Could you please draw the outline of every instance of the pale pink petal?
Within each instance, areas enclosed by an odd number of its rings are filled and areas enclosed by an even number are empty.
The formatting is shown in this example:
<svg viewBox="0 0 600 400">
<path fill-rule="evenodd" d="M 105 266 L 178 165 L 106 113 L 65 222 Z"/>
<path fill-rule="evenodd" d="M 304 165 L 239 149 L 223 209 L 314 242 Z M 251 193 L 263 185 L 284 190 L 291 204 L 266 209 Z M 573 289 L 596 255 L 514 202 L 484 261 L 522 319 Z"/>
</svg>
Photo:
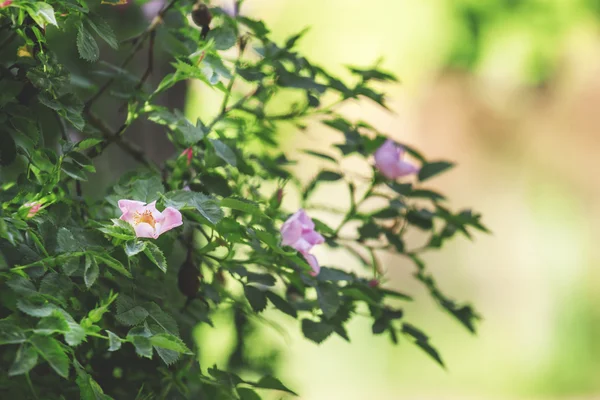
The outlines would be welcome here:
<svg viewBox="0 0 600 400">
<path fill-rule="evenodd" d="M 313 230 L 312 230 L 302 234 L 302 238 L 312 245 L 314 246 L 315 245 L 324 243 L 325 240 L 323 236 L 317 232 Z"/>
<path fill-rule="evenodd" d="M 302 224 L 303 230 L 313 230 L 315 226 L 313 221 L 312 220 L 306 213 L 303 209 L 299 209 L 296 213 L 298 219 Z"/>
<path fill-rule="evenodd" d="M 182 217 L 181 213 L 177 210 L 171 207 L 167 207 L 162 213 L 163 220 L 160 226 L 157 236 L 167 231 L 179 226 L 183 224 Z"/>
<path fill-rule="evenodd" d="M 158 236 L 155 230 L 151 225 L 144 222 L 143 222 L 133 225 L 137 237 L 146 238 L 157 238 Z"/>
<path fill-rule="evenodd" d="M 145 203 L 138 201 L 122 199 L 118 201 L 118 205 L 123 214 L 120 219 L 131 223 L 133 219 L 134 214 L 144 207 Z"/>
<path fill-rule="evenodd" d="M 310 265 L 313 270 L 314 271 L 310 274 L 314 276 L 315 276 L 319 274 L 320 270 L 320 266 L 315 256 L 310 254 L 304 253 L 303 254 L 303 255 L 308 264 Z"/>
<path fill-rule="evenodd" d="M 281 229 L 282 241 L 282 245 L 287 246 L 291 246 L 295 243 L 301 238 L 302 232 L 302 225 L 297 219 L 292 216 L 284 223 Z"/>
<path fill-rule="evenodd" d="M 399 177 L 400 177 L 416 173 L 419 171 L 419 168 L 410 163 L 403 161 L 399 161 L 399 162 L 396 168 L 398 178 Z"/>
<path fill-rule="evenodd" d="M 303 253 L 308 253 L 314 246 L 302 237 L 301 237 L 294 243 L 291 246 L 296 250 Z"/>
</svg>

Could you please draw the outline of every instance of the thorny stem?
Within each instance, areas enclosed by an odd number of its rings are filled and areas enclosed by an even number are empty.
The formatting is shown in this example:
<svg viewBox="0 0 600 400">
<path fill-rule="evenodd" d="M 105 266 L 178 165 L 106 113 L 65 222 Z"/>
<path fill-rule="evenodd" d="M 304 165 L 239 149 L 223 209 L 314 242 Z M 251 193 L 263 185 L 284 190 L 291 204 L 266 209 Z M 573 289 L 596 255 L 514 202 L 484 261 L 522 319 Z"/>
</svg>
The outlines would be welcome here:
<svg viewBox="0 0 600 400">
<path fill-rule="evenodd" d="M 332 236 L 336 238 L 343 227 L 354 215 L 359 207 L 371 194 L 375 186 L 375 181 L 372 181 L 369 187 L 365 193 L 359 201 L 356 203 L 351 195 L 352 204 L 350 208 L 339 225 L 335 230 Z"/>
</svg>

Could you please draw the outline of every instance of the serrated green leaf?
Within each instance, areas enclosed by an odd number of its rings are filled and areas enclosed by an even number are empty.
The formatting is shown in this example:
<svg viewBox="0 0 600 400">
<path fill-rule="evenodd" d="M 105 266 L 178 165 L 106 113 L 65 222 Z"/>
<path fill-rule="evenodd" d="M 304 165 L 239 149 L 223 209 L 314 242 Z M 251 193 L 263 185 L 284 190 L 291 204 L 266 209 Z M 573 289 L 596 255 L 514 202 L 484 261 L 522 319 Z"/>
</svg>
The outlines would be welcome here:
<svg viewBox="0 0 600 400">
<path fill-rule="evenodd" d="M 302 322 L 302 331 L 305 337 L 310 340 L 318 344 L 322 342 L 334 332 L 334 326 L 330 324 L 322 322 L 316 322 L 305 318 Z"/>
<path fill-rule="evenodd" d="M 35 348 L 39 355 L 47 361 L 54 371 L 62 377 L 68 378 L 69 370 L 69 359 L 58 341 L 50 337 L 35 334 L 28 340 Z"/>
<path fill-rule="evenodd" d="M 147 242 L 143 241 L 130 241 L 126 243 L 124 248 L 126 253 L 129 257 L 136 255 L 145 250 Z"/>
<path fill-rule="evenodd" d="M 286 314 L 294 318 L 297 318 L 297 312 L 295 308 L 291 304 L 281 297 L 270 291 L 265 292 L 267 297 L 276 308 Z"/>
<path fill-rule="evenodd" d="M 80 390 L 80 400 L 114 400 L 109 395 L 104 394 L 103 390 L 97 382 L 82 368 L 79 366 L 76 368 L 77 374 L 76 382 Z"/>
<path fill-rule="evenodd" d="M 8 376 L 16 376 L 28 373 L 33 367 L 35 367 L 38 361 L 38 354 L 34 348 L 28 343 L 24 343 L 26 344 L 21 345 L 17 351 L 15 359 L 12 364 L 8 372 Z"/>
<path fill-rule="evenodd" d="M 217 139 L 211 139 L 210 141 L 217 155 L 226 162 L 231 165 L 235 167 L 237 166 L 237 159 L 235 153 L 231 149 L 231 148 L 221 141 Z"/>
<path fill-rule="evenodd" d="M 118 42 L 114 32 L 110 25 L 102 18 L 97 16 L 93 16 L 92 18 L 88 18 L 87 21 L 90 26 L 110 47 L 114 49 L 118 49 Z"/>
<path fill-rule="evenodd" d="M 220 205 L 224 207 L 244 212 L 248 214 L 264 217 L 267 217 L 260 208 L 258 204 L 254 202 L 248 200 L 235 198 L 225 198 L 221 200 Z"/>
<path fill-rule="evenodd" d="M 107 332 L 109 339 L 109 347 L 108 351 L 116 351 L 120 349 L 122 344 L 121 340 L 117 335 L 112 332 L 107 330 L 106 332 Z"/>
<path fill-rule="evenodd" d="M 21 276 L 17 276 L 7 281 L 6 284 L 16 293 L 22 296 L 29 297 L 37 294 L 37 290 L 31 281 Z"/>
<path fill-rule="evenodd" d="M 127 336 L 132 342 L 138 355 L 147 358 L 152 358 L 153 351 L 152 345 L 149 338 L 151 333 L 144 327 L 135 327 L 130 330 Z"/>
<path fill-rule="evenodd" d="M 85 260 L 84 283 L 88 289 L 94 284 L 99 275 L 99 267 L 94 257 L 87 255 L 85 256 Z"/>
<path fill-rule="evenodd" d="M 25 335 L 22 329 L 13 322 L 5 319 L 6 320 L 0 320 L 0 345 L 10 344 L 14 344 L 23 343 L 26 339 Z"/>
<path fill-rule="evenodd" d="M 414 343 L 424 351 L 430 356 L 444 368 L 446 368 L 438 352 L 429 342 L 428 338 L 422 331 L 415 327 L 405 322 L 402 326 L 402 331 L 405 335 L 409 336 L 414 339 Z"/>
<path fill-rule="evenodd" d="M 193 354 L 181 339 L 173 335 L 166 333 L 162 333 L 152 336 L 150 339 L 151 344 L 154 346 L 184 354 Z"/>
<path fill-rule="evenodd" d="M 128 278 L 132 278 L 131 274 L 123 265 L 123 264 L 114 258 L 106 254 L 102 254 L 94 253 L 93 256 L 99 264 L 104 264 L 116 271 L 128 277 Z"/>
<path fill-rule="evenodd" d="M 29 14 L 32 18 L 40 27 L 45 29 L 47 24 L 58 26 L 57 23 L 53 7 L 45 2 L 35 2 L 35 3 L 26 4 L 25 8 Z"/>
<path fill-rule="evenodd" d="M 236 388 L 236 390 L 241 400 L 261 400 L 261 398 L 254 390 L 247 388 L 242 388 L 244 387 L 240 388 Z"/>
<path fill-rule="evenodd" d="M 39 321 L 34 330 L 35 333 L 42 335 L 50 335 L 54 333 L 64 333 L 69 331 L 70 329 L 62 313 L 58 311 L 54 311 L 51 315 L 43 318 Z"/>
<path fill-rule="evenodd" d="M 67 228 L 61 227 L 57 233 L 57 244 L 61 252 L 75 252 L 80 250 L 80 246 L 78 241 L 76 240 L 74 236 Z"/>
<path fill-rule="evenodd" d="M 252 286 L 247 285 L 243 287 L 245 295 L 249 302 L 253 310 L 258 313 L 263 311 L 266 307 L 267 303 L 267 299 L 265 294 L 266 293 Z"/>
<path fill-rule="evenodd" d="M 237 40 L 237 35 L 234 27 L 227 25 L 223 25 L 210 30 L 207 35 L 206 40 L 214 40 L 214 48 L 217 50 L 226 50 L 230 48 L 236 44 Z"/>
<path fill-rule="evenodd" d="M 169 333 L 176 336 L 179 336 L 179 329 L 177 323 L 173 317 L 165 312 L 155 303 L 148 303 L 144 308 L 149 312 L 149 318 L 154 322 L 150 325 L 156 325 L 160 330 L 156 332 L 154 329 L 152 333 Z"/>
<path fill-rule="evenodd" d="M 214 199 L 201 193 L 194 193 L 192 200 L 192 205 L 196 208 L 199 213 L 211 223 L 215 225 L 223 218 L 223 212 L 220 207 L 218 202 Z"/>
<path fill-rule="evenodd" d="M 340 300 L 336 286 L 332 284 L 320 283 L 317 287 L 318 302 L 325 316 L 329 319 L 333 317 L 336 313 L 340 306 Z"/>
<path fill-rule="evenodd" d="M 90 32 L 86 29 L 82 23 L 80 23 L 78 28 L 77 39 L 77 47 L 80 57 L 85 60 L 89 62 L 96 62 L 99 58 L 99 49 L 97 44 Z"/>
<path fill-rule="evenodd" d="M 61 167 L 62 171 L 66 173 L 67 175 L 76 180 L 83 181 L 87 181 L 87 177 L 80 167 L 73 164 L 69 162 L 62 162 Z"/>
<path fill-rule="evenodd" d="M 149 313 L 145 308 L 139 305 L 132 299 L 128 296 L 121 294 L 117 300 L 117 312 L 116 317 L 118 321 L 126 325 L 131 326 L 136 325 L 144 321 L 147 317 Z"/>
<path fill-rule="evenodd" d="M 19 299 L 17 302 L 17 308 L 23 312 L 31 316 L 40 318 L 45 317 L 51 315 L 53 311 L 57 308 L 55 305 L 48 302 L 42 299 L 37 298 L 35 299 Z"/>
<path fill-rule="evenodd" d="M 165 273 L 167 272 L 167 264 L 164 255 L 158 246 L 151 242 L 144 242 L 147 244 L 143 250 L 144 254 L 149 258 L 151 262 L 158 266 L 159 269 Z"/>
</svg>

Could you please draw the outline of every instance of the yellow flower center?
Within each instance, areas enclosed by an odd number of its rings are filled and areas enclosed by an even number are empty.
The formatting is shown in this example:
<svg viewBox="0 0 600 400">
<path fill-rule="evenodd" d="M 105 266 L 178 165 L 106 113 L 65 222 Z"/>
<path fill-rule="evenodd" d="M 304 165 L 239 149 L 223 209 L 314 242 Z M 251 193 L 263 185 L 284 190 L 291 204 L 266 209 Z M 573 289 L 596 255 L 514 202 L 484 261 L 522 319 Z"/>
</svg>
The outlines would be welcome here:
<svg viewBox="0 0 600 400">
<path fill-rule="evenodd" d="M 155 224 L 156 222 L 150 210 L 147 210 L 142 213 L 136 212 L 133 218 L 133 221 L 136 225 L 140 223 L 146 223 L 150 225 L 154 230 L 155 228 Z"/>
</svg>

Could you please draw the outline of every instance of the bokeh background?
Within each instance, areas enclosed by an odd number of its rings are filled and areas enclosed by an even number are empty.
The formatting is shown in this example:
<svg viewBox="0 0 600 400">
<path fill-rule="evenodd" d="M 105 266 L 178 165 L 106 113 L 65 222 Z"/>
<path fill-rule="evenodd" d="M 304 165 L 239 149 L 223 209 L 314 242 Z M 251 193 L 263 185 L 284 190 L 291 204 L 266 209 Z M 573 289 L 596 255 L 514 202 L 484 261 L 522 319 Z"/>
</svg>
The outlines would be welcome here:
<svg viewBox="0 0 600 400">
<path fill-rule="evenodd" d="M 600 248 L 598 244 L 600 215 L 600 156 L 600 0 L 246 0 L 241 13 L 265 20 L 279 41 L 310 26 L 298 49 L 315 62 L 345 77 L 345 65 L 369 67 L 381 57 L 381 66 L 397 75 L 402 82 L 386 87 L 392 114 L 367 101 L 351 103 L 340 110 L 353 120 L 365 119 L 397 140 L 415 145 L 431 159 L 451 159 L 458 167 L 428 184 L 441 189 L 456 208 L 471 207 L 481 212 L 493 235 L 452 241 L 438 254 L 425 257 L 444 291 L 452 297 L 472 301 L 484 318 L 475 337 L 443 314 L 411 276 L 413 267 L 403 260 L 382 257 L 388 273 L 388 285 L 414 295 L 417 301 L 405 307 L 406 317 L 428 333 L 448 364 L 444 371 L 417 348 L 405 342 L 394 348 L 385 337 L 372 337 L 369 323 L 358 318 L 349 327 L 352 344 L 333 336 L 319 346 L 302 339 L 296 322 L 284 316 L 274 321 L 284 330 L 268 328 L 256 334 L 254 356 L 262 358 L 265 341 L 283 350 L 276 365 L 280 377 L 306 400 L 424 399 L 600 399 Z M 298 149 L 322 147 L 340 139 L 334 132 L 315 122 L 305 133 L 286 128 L 280 134 L 290 157 L 299 159 L 307 181 L 319 166 L 302 157 Z M 216 329 L 199 328 L 198 334 L 212 343 L 202 354 L 204 366 L 226 364 L 234 339 L 229 318 L 215 319 Z M 189 117 L 214 112 L 221 100 L 212 92 L 190 84 L 184 106 Z M 323 264 L 353 269 L 357 267 L 349 257 L 324 250 L 316 252 Z M 318 192 L 321 202 L 344 198 L 345 192 Z M 291 211 L 297 206 L 291 193 L 284 204 Z M 355 169 L 351 161 L 340 166 Z"/>
</svg>

